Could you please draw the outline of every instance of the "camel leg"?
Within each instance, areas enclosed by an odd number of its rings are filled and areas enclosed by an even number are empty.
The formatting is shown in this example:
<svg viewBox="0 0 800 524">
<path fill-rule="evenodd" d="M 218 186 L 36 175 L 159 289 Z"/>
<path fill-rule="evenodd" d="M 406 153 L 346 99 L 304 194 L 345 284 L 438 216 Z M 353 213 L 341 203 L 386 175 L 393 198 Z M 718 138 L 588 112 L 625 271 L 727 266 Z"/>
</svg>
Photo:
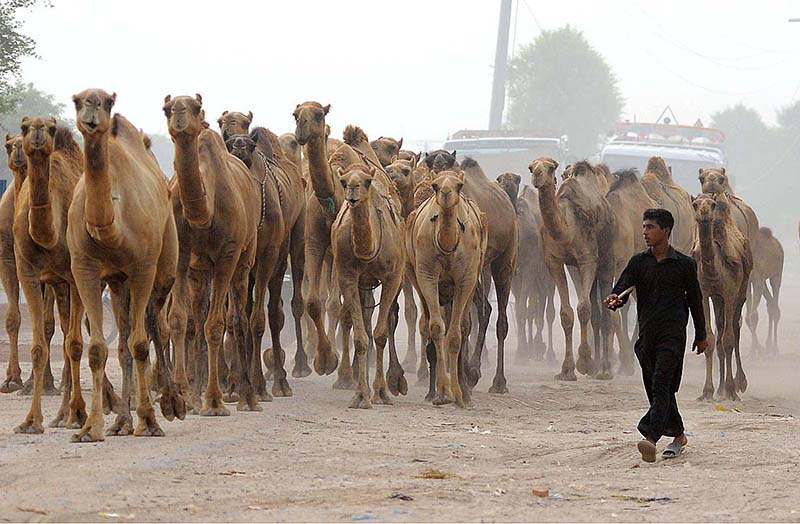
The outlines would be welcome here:
<svg viewBox="0 0 800 524">
<path fill-rule="evenodd" d="M 595 368 L 595 363 L 592 358 L 592 350 L 588 341 L 589 324 L 591 315 L 591 293 L 597 274 L 597 265 L 594 261 L 580 265 L 579 272 L 581 284 L 581 291 L 577 309 L 580 326 L 580 341 L 578 349 L 578 359 L 576 364 L 576 368 L 579 373 L 586 375 L 592 375 Z M 594 345 L 598 345 L 600 341 L 596 340 Z"/>
<path fill-rule="evenodd" d="M 395 396 L 400 394 L 406 395 L 408 391 L 408 386 L 404 374 L 404 370 L 400 363 L 396 348 L 390 345 L 389 358 L 389 366 L 386 374 L 387 384 L 390 392 Z M 392 303 L 393 319 L 389 324 L 390 337 L 399 323 L 399 307 L 398 303 L 400 292 L 399 288 Z M 406 279 L 404 278 L 399 285 L 401 289 Z M 383 295 L 380 302 L 383 303 Z"/>
<path fill-rule="evenodd" d="M 353 326 L 353 336 L 358 369 L 357 388 L 349 407 L 354 408 L 368 409 L 372 407 L 370 399 L 370 389 L 368 383 L 366 357 L 369 343 L 363 318 L 358 286 L 358 274 L 340 273 L 337 267 L 337 279 L 340 283 L 344 298 L 343 307 L 347 309 L 348 314 Z"/>
<path fill-rule="evenodd" d="M 573 337 L 574 315 L 570 302 L 569 291 L 564 266 L 560 262 L 548 260 L 547 265 L 549 271 L 558 291 L 560 302 L 560 313 L 561 323 L 565 338 L 565 354 L 561 371 L 555 378 L 557 380 L 574 381 L 578 379 L 575 374 L 575 363 L 573 353 Z"/>
<path fill-rule="evenodd" d="M 324 247 L 319 245 L 311 238 L 306 239 L 305 251 L 307 264 L 306 268 L 309 278 L 309 288 L 306 300 L 306 310 L 314 323 L 317 340 L 317 347 L 314 359 L 314 368 L 318 375 L 330 375 L 338 365 L 338 355 L 332 348 L 330 340 L 326 334 L 322 314 L 322 309 L 320 299 L 320 282 L 322 265 L 324 257 Z"/>
<path fill-rule="evenodd" d="M 545 309 L 548 329 L 548 337 L 547 350 L 545 356 L 546 361 L 549 363 L 556 363 L 556 358 L 553 341 L 553 330 L 555 318 L 555 308 L 554 304 L 555 294 L 555 286 L 549 290 L 547 297 L 547 304 Z"/>
<path fill-rule="evenodd" d="M 773 356 L 777 357 L 779 353 L 778 338 L 778 326 L 781 315 L 781 311 L 779 301 L 780 290 L 782 281 L 782 274 L 770 278 L 771 298 L 767 303 L 770 322 L 770 329 L 771 343 L 769 348 Z"/>
<path fill-rule="evenodd" d="M 239 262 L 230 282 L 230 304 L 235 320 L 234 324 L 235 346 L 240 364 L 237 380 L 237 390 L 239 398 L 237 405 L 237 411 L 262 411 L 262 408 L 258 405 L 259 399 L 250 381 L 247 363 L 247 333 L 250 332 L 249 322 L 246 310 L 250 269 L 246 264 Z M 260 349 L 252 357 L 252 361 L 260 361 Z M 259 365 L 258 375 L 263 378 Z M 219 351 L 223 348 L 219 346 Z"/>
<path fill-rule="evenodd" d="M 412 369 L 417 366 L 416 335 L 416 328 L 418 311 L 414 297 L 413 288 L 409 278 L 405 278 L 403 282 L 402 288 L 404 307 L 404 317 L 407 329 L 407 351 L 402 364 L 402 368 Z"/>
<path fill-rule="evenodd" d="M 191 310 L 192 321 L 194 328 L 194 334 L 191 345 L 192 353 L 190 357 L 194 366 L 194 380 L 192 384 L 192 405 L 196 407 L 204 406 L 204 388 L 207 394 L 209 380 L 209 369 L 211 365 L 208 348 L 209 342 L 205 329 L 209 319 L 211 294 L 214 290 L 212 285 L 213 273 L 209 270 L 197 270 L 190 268 L 189 275 Z M 224 309 L 227 291 L 218 291 L 216 292 L 222 295 L 219 299 L 222 303 L 220 308 Z"/>
<path fill-rule="evenodd" d="M 308 357 L 304 348 L 301 321 L 304 309 L 302 294 L 302 284 L 304 279 L 305 267 L 304 234 L 304 212 L 292 228 L 290 242 L 291 271 L 293 290 L 291 301 L 291 309 L 295 328 L 296 350 L 292 374 L 293 378 L 303 378 L 309 376 L 312 371 L 308 364 Z"/>
<path fill-rule="evenodd" d="M 5 319 L 5 327 L 9 339 L 10 349 L 9 360 L 6 372 L 6 377 L 0 386 L 0 393 L 9 393 L 21 389 L 23 384 L 19 362 L 19 350 L 18 346 L 21 317 L 19 306 L 19 282 L 17 276 L 16 264 L 12 253 L 5 254 L 0 261 L 0 279 L 7 298 L 8 306 Z"/>
<path fill-rule="evenodd" d="M 120 281 L 109 283 L 111 295 L 112 309 L 119 332 L 117 353 L 120 367 L 122 371 L 122 384 L 119 408 L 120 412 L 113 423 L 105 432 L 106 436 L 126 436 L 131 434 L 134 429 L 130 406 L 133 396 L 132 392 L 133 382 L 133 356 L 128 346 L 131 331 L 130 316 L 130 296 L 127 284 Z"/>
<path fill-rule="evenodd" d="M 281 293 L 286 266 L 287 267 L 285 251 L 279 260 L 283 260 L 273 272 L 272 277 L 269 282 L 269 301 L 268 305 L 269 313 L 269 323 L 272 339 L 273 352 L 283 352 L 280 340 L 280 333 L 284 324 L 284 317 Z M 283 361 L 274 361 L 274 371 L 273 378 L 272 395 L 276 397 L 291 397 L 293 393 L 287 379 L 287 374 L 283 365 Z"/>
<path fill-rule="evenodd" d="M 527 327 L 528 307 L 527 302 L 529 297 L 525 295 L 519 284 L 514 286 L 517 290 L 513 292 L 514 296 L 514 315 L 516 323 L 516 342 L 515 361 L 519 363 L 525 363 L 533 356 L 527 334 Z"/>
<path fill-rule="evenodd" d="M 187 375 L 186 349 L 188 314 L 187 308 L 189 304 L 189 285 L 187 276 L 188 262 L 182 252 L 178 262 L 179 266 L 176 279 L 172 291 L 171 306 L 168 313 L 169 333 L 174 352 L 173 373 L 173 380 L 186 405 L 186 410 L 192 410 L 191 390 Z"/>
<path fill-rule="evenodd" d="M 707 297 L 703 297 L 702 302 L 704 311 L 706 334 L 707 332 L 708 347 L 704 353 L 706 368 L 706 373 L 704 386 L 702 394 L 697 400 L 700 401 L 714 401 L 713 370 L 713 356 L 715 348 L 715 342 L 711 326 L 711 314 L 710 299 Z"/>
<path fill-rule="evenodd" d="M 764 348 L 759 340 L 757 330 L 759 319 L 758 309 L 760 305 L 766 283 L 765 280 L 759 277 L 751 278 L 751 282 L 748 286 L 748 293 L 746 303 L 746 313 L 745 320 L 751 335 L 751 348 L 756 357 L 763 354 Z"/>
<path fill-rule="evenodd" d="M 478 382 L 481 376 L 481 365 L 483 361 L 483 352 L 485 344 L 485 340 L 492 311 L 491 305 L 488 299 L 488 289 L 491 277 L 489 272 L 485 270 L 482 273 L 482 280 L 478 285 L 476 293 L 473 296 L 473 300 L 478 312 L 478 319 L 477 338 L 471 359 L 468 371 L 469 382 L 472 388 Z"/>
<path fill-rule="evenodd" d="M 514 265 L 513 261 L 504 256 L 497 259 L 492 263 L 492 276 L 496 293 L 498 306 L 498 316 L 496 325 L 497 343 L 497 350 L 496 373 L 488 393 L 503 394 L 508 393 L 506 378 L 504 372 L 504 346 L 508 331 L 508 324 L 507 309 L 514 270 Z"/>
<path fill-rule="evenodd" d="M 364 323 L 369 343 L 368 346 L 367 361 L 368 369 L 372 364 L 375 350 L 372 320 L 373 314 L 376 304 L 373 290 L 362 290 L 360 293 L 360 298 L 362 306 L 362 314 L 364 318 Z"/>
<path fill-rule="evenodd" d="M 44 309 L 45 334 L 48 346 L 50 346 L 54 335 L 56 326 L 54 308 L 56 296 L 52 285 L 45 285 L 44 289 L 45 311 Z M 45 365 L 43 391 L 43 396 L 56 396 L 60 394 L 59 388 L 55 387 L 54 376 L 52 371 L 51 358 L 48 359 Z M 71 380 L 70 375 L 66 370 L 62 370 L 62 382 Z M 49 356 L 52 357 L 52 352 Z"/>
<path fill-rule="evenodd" d="M 333 385 L 333 389 L 352 390 L 356 390 L 356 382 L 354 372 L 354 367 L 351 361 L 350 352 L 350 342 L 353 325 L 348 308 L 341 308 L 339 312 L 340 316 L 339 326 L 342 331 L 343 339 L 341 357 L 341 364 L 338 368 L 337 375 L 337 379 Z"/>
<path fill-rule="evenodd" d="M 591 298 L 593 302 L 602 314 L 600 320 L 601 324 L 600 337 L 596 342 L 597 345 L 602 347 L 602 354 L 595 368 L 598 372 L 594 377 L 601 380 L 609 380 L 613 379 L 613 374 L 610 359 L 615 332 L 613 328 L 614 324 L 619 325 L 619 314 L 614 314 L 609 310 L 603 307 L 601 303 L 602 297 L 608 296 L 612 289 L 612 276 L 610 272 L 604 272 L 597 278 L 597 294 Z M 623 338 L 619 337 L 620 344 L 622 344 Z M 620 351 L 625 351 L 621 345 Z"/>
<path fill-rule="evenodd" d="M 467 314 L 467 307 L 474 292 L 474 286 L 466 286 L 462 284 L 456 287 L 452 302 L 452 311 L 449 325 L 447 331 L 446 339 L 445 343 L 450 363 L 450 388 L 455 402 L 457 406 L 462 408 L 466 407 L 464 395 L 459 378 L 459 355 L 462 348 L 462 325 L 465 314 Z M 499 294 L 501 286 L 496 286 L 496 289 Z M 498 355 L 498 361 L 500 361 L 500 355 Z"/>
<path fill-rule="evenodd" d="M 725 313 L 724 304 L 721 298 L 712 298 L 712 302 L 714 307 L 715 317 L 715 322 L 717 334 L 717 348 L 716 346 L 719 368 L 719 381 L 716 393 L 716 397 L 723 397 L 725 388 L 725 352 L 723 343 L 723 339 L 725 328 Z"/>
<path fill-rule="evenodd" d="M 725 374 L 724 388 L 725 392 L 725 398 L 729 400 L 740 400 L 736 392 L 736 388 L 733 371 L 733 360 L 736 337 L 735 336 L 735 321 L 736 307 L 727 300 L 725 304 L 724 325 L 723 332 L 720 337 L 722 348 L 724 352 Z"/>
<path fill-rule="evenodd" d="M 76 334 L 70 329 L 77 329 L 78 337 L 81 337 L 80 333 L 83 310 L 79 297 L 71 299 L 71 286 L 65 283 L 53 284 L 58 310 L 62 332 L 66 334 L 64 338 L 64 365 L 65 375 L 62 385 L 63 396 L 61 406 L 56 416 L 50 424 L 49 427 L 66 427 L 72 429 L 79 429 L 86 421 L 85 403 L 80 390 L 80 360 L 82 353 L 82 341 L 75 340 Z M 72 319 L 71 308 L 76 308 L 77 326 L 73 327 L 70 323 Z M 77 296 L 77 291 L 73 290 L 73 295 Z"/>
<path fill-rule="evenodd" d="M 237 377 L 239 376 L 242 364 L 239 360 L 236 336 L 236 324 L 238 320 L 235 307 L 231 303 L 233 298 L 229 297 L 226 312 L 225 334 L 223 342 L 223 349 L 219 352 L 218 365 L 221 386 L 225 391 L 223 398 L 223 402 L 238 402 L 239 396 L 237 391 L 238 385 Z M 253 365 L 252 360 L 260 358 L 259 351 L 253 351 L 253 336 L 249 334 L 246 337 L 247 349 L 245 369 Z M 254 280 L 251 274 L 248 280 L 248 302 L 246 308 L 252 316 L 253 310 L 252 297 L 255 287 Z M 256 383 L 256 377 L 252 377 L 251 382 L 257 390 Z M 263 389 L 265 389 L 265 379 L 261 379 Z"/>
<path fill-rule="evenodd" d="M 533 358 L 537 361 L 541 361 L 545 358 L 548 348 L 544 340 L 545 316 L 547 298 L 540 286 L 535 284 L 532 289 L 529 298 L 529 310 L 532 310 L 528 317 L 531 331 L 530 342 L 533 346 Z"/>
<path fill-rule="evenodd" d="M 733 320 L 734 350 L 737 368 L 737 371 L 734 380 L 735 388 L 737 392 L 745 392 L 748 384 L 746 376 L 742 365 L 740 345 L 741 325 L 742 311 L 744 304 L 742 304 L 737 306 L 735 311 Z"/>
<path fill-rule="evenodd" d="M 373 388 L 374 392 L 371 401 L 375 403 L 389 405 L 393 404 L 389 396 L 389 391 L 384 370 L 384 352 L 389 334 L 389 317 L 393 308 L 397 306 L 396 302 L 403 280 L 401 270 L 399 274 L 389 274 L 382 281 L 377 317 L 373 334 L 376 352 L 376 367 Z M 390 350 L 391 359 L 396 365 L 398 361 L 396 350 Z M 398 377 L 394 376 L 396 392 L 401 385 L 397 383 Z M 397 373 L 397 368 L 393 367 L 394 372 Z"/>
<path fill-rule="evenodd" d="M 252 384 L 257 396 L 263 401 L 271 401 L 271 396 L 266 387 L 266 381 L 263 373 L 261 349 L 266 326 L 265 301 L 271 275 L 275 268 L 273 263 L 278 256 L 272 256 L 269 261 L 264 258 L 257 259 L 252 272 L 254 283 L 252 297 L 252 306 L 249 323 L 250 325 L 249 350 L 252 354 L 249 371 Z M 272 349 L 267 351 L 267 358 L 272 357 L 272 364 L 270 370 L 274 378 L 278 366 L 283 372 L 281 376 L 285 377 L 285 371 L 283 367 L 283 360 L 280 351 L 275 351 L 274 339 Z"/>
</svg>

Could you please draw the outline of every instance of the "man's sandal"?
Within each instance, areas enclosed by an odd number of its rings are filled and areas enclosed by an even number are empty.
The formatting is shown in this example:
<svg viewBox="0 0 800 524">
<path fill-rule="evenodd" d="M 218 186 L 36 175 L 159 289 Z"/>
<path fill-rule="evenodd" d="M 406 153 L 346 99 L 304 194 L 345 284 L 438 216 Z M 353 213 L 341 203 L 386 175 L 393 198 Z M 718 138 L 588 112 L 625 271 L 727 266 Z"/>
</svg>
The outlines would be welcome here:
<svg viewBox="0 0 800 524">
<path fill-rule="evenodd" d="M 681 455 L 684 449 L 684 446 L 677 442 L 673 442 L 668 445 L 662 453 L 662 457 L 666 459 L 670 459 L 675 458 Z"/>
<path fill-rule="evenodd" d="M 656 460 L 656 445 L 652 442 L 646 439 L 640 441 L 637 445 L 638 450 L 640 453 L 642 458 L 645 462 L 654 463 Z"/>
</svg>

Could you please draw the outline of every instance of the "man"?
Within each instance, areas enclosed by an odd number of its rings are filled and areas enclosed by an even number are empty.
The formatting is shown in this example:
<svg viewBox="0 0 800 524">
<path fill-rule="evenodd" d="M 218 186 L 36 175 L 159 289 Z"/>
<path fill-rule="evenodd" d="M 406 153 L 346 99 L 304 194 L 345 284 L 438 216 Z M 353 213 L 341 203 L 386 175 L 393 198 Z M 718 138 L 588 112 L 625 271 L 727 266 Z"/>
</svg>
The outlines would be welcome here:
<svg viewBox="0 0 800 524">
<path fill-rule="evenodd" d="M 634 286 L 636 291 L 639 337 L 635 345 L 635 353 L 640 364 L 650 408 L 638 424 L 638 429 L 645 439 L 637 443 L 644 462 L 656 462 L 656 444 L 662 436 L 675 437 L 662 454 L 665 459 L 679 456 L 688 442 L 675 397 L 681 380 L 688 314 L 691 310 L 695 331 L 694 349 L 699 356 L 707 347 L 702 295 L 697 277 L 696 263 L 692 258 L 676 251 L 668 242 L 675 221 L 670 212 L 664 209 L 649 209 L 644 212 L 642 231 L 648 250 L 633 256 L 610 294 L 604 301 L 605 307 L 614 311 L 625 304 L 629 294 L 624 291 Z"/>
</svg>

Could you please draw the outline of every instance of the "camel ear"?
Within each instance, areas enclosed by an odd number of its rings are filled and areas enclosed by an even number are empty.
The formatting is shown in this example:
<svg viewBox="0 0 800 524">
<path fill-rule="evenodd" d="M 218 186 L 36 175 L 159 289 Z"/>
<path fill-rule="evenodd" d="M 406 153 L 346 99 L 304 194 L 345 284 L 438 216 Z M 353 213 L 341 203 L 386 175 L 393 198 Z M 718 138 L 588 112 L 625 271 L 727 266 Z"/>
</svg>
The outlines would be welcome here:
<svg viewBox="0 0 800 524">
<path fill-rule="evenodd" d="M 169 103 L 171 100 L 171 95 L 169 94 L 167 94 L 164 99 L 164 103 L 165 105 Z M 76 103 L 77 105 L 78 99 L 77 95 L 73 97 L 73 101 L 77 102 Z"/>
<path fill-rule="evenodd" d="M 47 120 L 47 124 L 48 128 L 47 130 L 51 137 L 55 137 L 55 136 L 57 129 L 57 122 L 55 118 L 51 117 Z"/>
<path fill-rule="evenodd" d="M 376 172 L 376 168 L 371 166 L 370 166 L 367 171 L 367 175 L 368 174 L 370 178 L 373 178 L 375 176 Z"/>
<path fill-rule="evenodd" d="M 323 110 L 325 115 L 327 115 L 331 107 L 331 105 L 329 104 L 325 106 L 324 105 Z"/>
<path fill-rule="evenodd" d="M 114 91 L 110 96 L 109 98 L 104 101 L 105 110 L 110 113 L 115 103 L 117 95 Z"/>
<path fill-rule="evenodd" d="M 720 169 L 722 174 L 725 175 L 726 173 L 726 169 L 723 167 Z"/>
<path fill-rule="evenodd" d="M 704 168 L 699 168 L 698 172 L 701 177 L 704 173 Z"/>
<path fill-rule="evenodd" d="M 398 150 L 401 149 L 402 149 L 403 142 L 403 138 L 401 136 L 401 138 L 398 142 Z"/>
<path fill-rule="evenodd" d="M 465 172 L 462 170 L 457 173 L 457 177 L 463 182 L 465 179 Z"/>
<path fill-rule="evenodd" d="M 223 127 L 223 118 L 227 112 L 226 110 L 224 113 L 223 111 L 223 115 L 218 118 L 217 122 L 220 129 L 221 131 Z"/>
<path fill-rule="evenodd" d="M 72 96 L 72 100 L 75 107 L 76 111 L 79 111 L 81 106 L 81 98 L 76 94 Z M 167 95 L 167 99 L 170 99 L 169 95 Z"/>
<path fill-rule="evenodd" d="M 455 150 L 453 150 L 452 155 L 455 159 L 457 151 Z"/>
<path fill-rule="evenodd" d="M 520 184 L 521 182 L 521 176 L 515 173 L 512 173 L 514 179 L 517 184 Z"/>
<path fill-rule="evenodd" d="M 7 142 L 13 137 L 7 132 L 6 132 L 5 139 L 6 143 Z"/>
<path fill-rule="evenodd" d="M 28 131 L 30 126 L 30 121 L 29 117 L 26 116 L 21 119 L 20 128 L 23 135 L 27 134 Z"/>
<path fill-rule="evenodd" d="M 205 120 L 205 111 L 202 109 L 201 109 L 198 115 L 199 120 L 202 122 L 206 121 Z M 207 125 L 206 127 L 208 127 Z"/>
<path fill-rule="evenodd" d="M 202 98 L 201 94 L 197 93 L 195 95 L 195 99 L 198 103 L 202 105 Z"/>
<path fill-rule="evenodd" d="M 440 191 L 440 187 L 438 183 L 434 182 L 432 182 L 431 185 L 432 189 L 437 193 Z"/>
<path fill-rule="evenodd" d="M 456 189 L 459 194 L 461 193 L 463 188 L 464 184 L 463 182 L 460 182 L 456 184 Z"/>
<path fill-rule="evenodd" d="M 248 116 L 247 114 L 248 121 L 248 125 L 250 122 L 251 124 L 253 119 L 253 115 L 252 111 L 248 111 Z"/>
<path fill-rule="evenodd" d="M 393 155 L 390 160 L 390 164 L 396 162 L 398 159 L 399 158 L 398 155 Z"/>
</svg>

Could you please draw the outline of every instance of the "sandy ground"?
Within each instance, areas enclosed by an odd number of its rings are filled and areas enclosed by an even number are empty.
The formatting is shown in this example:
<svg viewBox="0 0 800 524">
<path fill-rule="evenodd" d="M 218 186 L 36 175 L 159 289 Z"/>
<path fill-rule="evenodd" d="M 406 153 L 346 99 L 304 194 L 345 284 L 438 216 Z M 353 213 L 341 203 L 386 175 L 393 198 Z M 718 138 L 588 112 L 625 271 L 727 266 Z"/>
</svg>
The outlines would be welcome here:
<svg viewBox="0 0 800 524">
<path fill-rule="evenodd" d="M 785 278 L 781 358 L 756 361 L 745 348 L 745 367 L 751 385 L 741 402 L 696 403 L 703 384 L 703 359 L 689 354 L 679 399 L 691 443 L 680 459 L 643 464 L 635 450 L 637 421 L 647 407 L 639 375 L 601 382 L 581 377 L 577 383 L 560 383 L 551 379 L 557 370 L 542 363 L 515 364 L 513 331 L 507 365 L 510 395 L 487 395 L 493 369 L 485 368 L 470 410 L 431 406 L 422 400 L 427 389 L 415 386 L 413 371 L 406 370 L 411 387 L 408 396 L 397 398 L 394 406 L 376 406 L 371 410 L 347 410 L 351 392 L 331 390 L 335 376 L 291 380 L 295 397 L 262 404 L 263 413 L 233 413 L 232 417 L 212 419 L 189 415 L 184 422 L 162 422 L 165 438 L 110 437 L 96 444 L 69 444 L 70 430 L 48 428 L 43 436 L 15 435 L 12 430 L 25 416 L 30 399 L 13 394 L 0 397 L 0 520 L 17 521 L 651 521 L 800 521 L 800 448 L 795 437 L 800 429 L 800 352 L 800 275 Z M 56 413 L 59 399 L 48 397 L 43 404 L 46 422 Z M 89 400 L 90 375 L 84 359 L 83 394 Z M 448 474 L 446 479 L 420 478 L 431 468 Z M 110 358 L 108 368 L 113 381 L 119 385 L 118 365 Z M 549 496 L 543 499 L 532 494 L 532 488 L 548 488 Z M 414 500 L 391 498 L 397 492 Z"/>
</svg>

